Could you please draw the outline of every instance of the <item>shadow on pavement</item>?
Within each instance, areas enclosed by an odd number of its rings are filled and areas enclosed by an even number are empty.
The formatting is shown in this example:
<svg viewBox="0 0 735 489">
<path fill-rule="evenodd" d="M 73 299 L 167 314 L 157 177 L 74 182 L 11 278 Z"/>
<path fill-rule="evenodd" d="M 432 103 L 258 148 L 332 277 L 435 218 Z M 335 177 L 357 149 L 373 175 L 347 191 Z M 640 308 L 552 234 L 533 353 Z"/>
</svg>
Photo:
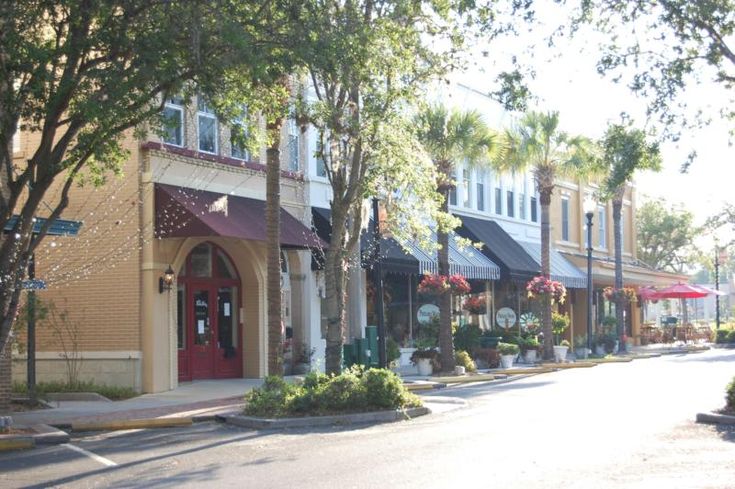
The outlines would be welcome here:
<svg viewBox="0 0 735 489">
<path fill-rule="evenodd" d="M 702 356 L 702 353 L 694 354 L 683 355 L 676 361 L 689 362 L 701 362 L 705 363 L 726 362 L 730 362 L 735 363 L 735 351 L 730 350 L 727 354 L 723 355 L 713 356 Z"/>
<path fill-rule="evenodd" d="M 735 443 L 735 425 L 717 425 L 716 429 L 721 439 L 728 442 Z"/>
<path fill-rule="evenodd" d="M 146 477 L 146 473 L 137 474 L 135 480 L 114 481 L 105 486 L 109 488 L 124 488 L 141 487 L 152 488 L 175 487 L 184 483 L 197 483 L 203 485 L 212 481 L 214 473 L 218 466 L 211 464 L 203 468 L 180 472 L 176 474 L 160 474 L 153 477 Z M 161 468 L 156 468 L 154 472 L 159 472 Z"/>
<path fill-rule="evenodd" d="M 438 391 L 421 395 L 429 400 L 433 395 L 445 397 L 449 396 L 463 399 L 510 391 L 541 387 L 556 383 L 553 381 L 535 381 L 533 382 L 511 382 L 500 384 L 495 384 L 481 383 L 465 385 L 459 388 L 452 388 L 452 387 L 436 390 Z"/>
</svg>

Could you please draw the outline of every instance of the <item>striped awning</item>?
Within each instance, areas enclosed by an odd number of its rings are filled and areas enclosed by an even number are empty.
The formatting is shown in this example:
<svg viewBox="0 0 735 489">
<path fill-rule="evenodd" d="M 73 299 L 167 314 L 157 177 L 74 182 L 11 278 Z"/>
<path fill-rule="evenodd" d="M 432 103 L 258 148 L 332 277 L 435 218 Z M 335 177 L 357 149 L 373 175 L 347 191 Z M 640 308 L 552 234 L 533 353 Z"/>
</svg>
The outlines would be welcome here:
<svg viewBox="0 0 735 489">
<path fill-rule="evenodd" d="M 551 279 L 561 282 L 566 288 L 587 288 L 587 277 L 579 268 L 568 260 L 560 253 L 554 249 L 550 249 L 550 256 Z M 537 243 L 517 241 L 524 249 L 540 266 L 541 262 L 541 244 Z"/>
</svg>

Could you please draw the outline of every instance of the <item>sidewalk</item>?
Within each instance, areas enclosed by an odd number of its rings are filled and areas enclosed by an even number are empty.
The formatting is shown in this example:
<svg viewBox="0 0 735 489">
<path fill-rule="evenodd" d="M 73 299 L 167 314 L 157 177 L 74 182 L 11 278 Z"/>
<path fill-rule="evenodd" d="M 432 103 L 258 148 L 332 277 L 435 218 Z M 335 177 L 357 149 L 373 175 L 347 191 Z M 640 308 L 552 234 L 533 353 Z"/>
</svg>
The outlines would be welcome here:
<svg viewBox="0 0 735 489">
<path fill-rule="evenodd" d="M 121 401 L 68 401 L 52 402 L 54 409 L 43 409 L 16 413 L 12 416 L 15 424 L 31 425 L 37 424 L 65 425 L 74 422 L 101 422 L 148 418 L 199 416 L 208 416 L 240 409 L 243 404 L 243 395 L 250 390 L 262 384 L 262 379 L 222 379 L 182 383 L 175 390 L 153 394 L 144 394 L 135 398 Z"/>
</svg>

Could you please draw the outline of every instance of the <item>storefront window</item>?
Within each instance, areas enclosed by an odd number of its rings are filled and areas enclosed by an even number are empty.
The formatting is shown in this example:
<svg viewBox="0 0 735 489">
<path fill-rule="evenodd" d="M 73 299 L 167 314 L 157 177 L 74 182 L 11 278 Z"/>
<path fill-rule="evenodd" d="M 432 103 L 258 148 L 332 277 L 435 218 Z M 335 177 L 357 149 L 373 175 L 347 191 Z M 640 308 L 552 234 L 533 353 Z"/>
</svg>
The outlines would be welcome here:
<svg viewBox="0 0 735 489">
<path fill-rule="evenodd" d="M 237 327 L 238 322 L 237 317 L 238 310 L 236 301 L 237 295 L 237 287 L 220 287 L 218 290 L 217 300 L 218 306 L 218 336 L 219 348 L 232 350 L 234 356 L 234 350 L 237 346 Z"/>
<path fill-rule="evenodd" d="M 186 345 L 186 331 L 185 333 L 186 315 L 185 286 L 183 284 L 179 284 L 177 288 L 177 345 L 178 349 L 185 349 Z"/>
<path fill-rule="evenodd" d="M 211 248 L 209 244 L 204 243 L 197 246 L 192 250 L 190 259 L 191 261 L 191 273 L 193 277 L 202 278 L 211 277 L 212 275 Z"/>
</svg>

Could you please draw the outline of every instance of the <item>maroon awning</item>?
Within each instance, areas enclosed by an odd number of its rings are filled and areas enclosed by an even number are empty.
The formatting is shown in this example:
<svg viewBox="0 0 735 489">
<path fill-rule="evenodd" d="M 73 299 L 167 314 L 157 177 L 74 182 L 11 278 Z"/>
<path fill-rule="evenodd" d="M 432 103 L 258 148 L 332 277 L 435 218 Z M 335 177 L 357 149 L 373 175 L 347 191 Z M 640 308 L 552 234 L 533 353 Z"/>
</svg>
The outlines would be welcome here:
<svg viewBox="0 0 735 489">
<path fill-rule="evenodd" d="M 265 202 L 248 198 L 162 184 L 155 184 L 156 237 L 197 237 L 220 236 L 259 241 L 266 241 Z M 281 208 L 281 246 L 293 248 L 326 248 L 326 244 L 316 234 L 287 212 Z"/>
</svg>

